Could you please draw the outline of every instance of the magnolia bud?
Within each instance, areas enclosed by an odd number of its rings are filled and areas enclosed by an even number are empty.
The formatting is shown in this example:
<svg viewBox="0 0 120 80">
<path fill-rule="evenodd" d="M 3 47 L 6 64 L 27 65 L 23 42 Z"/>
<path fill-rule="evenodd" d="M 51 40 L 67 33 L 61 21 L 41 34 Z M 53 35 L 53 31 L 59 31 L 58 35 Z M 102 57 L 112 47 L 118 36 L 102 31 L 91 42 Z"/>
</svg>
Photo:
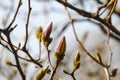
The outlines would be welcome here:
<svg viewBox="0 0 120 80">
<path fill-rule="evenodd" d="M 119 68 L 114 68 L 112 71 L 112 77 L 115 77 L 117 75 L 118 69 Z"/>
<path fill-rule="evenodd" d="M 9 66 L 10 66 L 14 65 L 9 61 L 4 62 Z"/>
<path fill-rule="evenodd" d="M 48 65 L 44 67 L 36 74 L 36 80 L 41 80 L 45 75 L 47 71 L 49 66 Z"/>
<path fill-rule="evenodd" d="M 43 46 L 44 44 L 47 48 L 52 41 L 52 38 L 50 38 L 50 35 L 52 31 L 52 22 L 50 22 L 43 31 L 42 36 L 42 40 Z"/>
<path fill-rule="evenodd" d="M 52 31 L 52 24 L 54 23 L 50 22 L 45 28 L 43 31 L 43 35 L 44 39 L 45 39 L 49 38 Z"/>
<path fill-rule="evenodd" d="M 74 64 L 74 69 L 78 69 L 80 66 L 80 54 L 78 50 L 75 54 L 74 59 L 73 66 Z"/>
<path fill-rule="evenodd" d="M 36 30 L 36 35 L 37 39 L 41 41 L 42 32 L 42 28 L 40 27 L 39 26 Z"/>
<path fill-rule="evenodd" d="M 64 35 L 59 42 L 56 49 L 54 54 L 57 60 L 62 60 L 64 56 L 64 54 L 66 50 L 66 40 Z"/>
</svg>

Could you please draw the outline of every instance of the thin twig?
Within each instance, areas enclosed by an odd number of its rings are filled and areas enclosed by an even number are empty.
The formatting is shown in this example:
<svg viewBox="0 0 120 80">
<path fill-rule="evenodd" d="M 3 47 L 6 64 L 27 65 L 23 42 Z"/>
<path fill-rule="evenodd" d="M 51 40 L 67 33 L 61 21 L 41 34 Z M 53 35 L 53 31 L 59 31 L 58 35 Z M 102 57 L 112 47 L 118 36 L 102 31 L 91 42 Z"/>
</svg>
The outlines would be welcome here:
<svg viewBox="0 0 120 80">
<path fill-rule="evenodd" d="M 30 17 L 31 9 L 32 11 L 31 4 L 30 0 L 28 0 L 28 12 L 26 24 L 26 35 L 25 42 L 23 48 L 27 49 L 26 48 L 26 46 L 28 39 L 28 29 Z"/>
<path fill-rule="evenodd" d="M 94 61 L 102 66 L 106 66 L 105 65 L 101 63 L 88 52 L 85 48 L 82 43 L 79 39 L 75 30 L 74 24 L 69 12 L 65 6 L 65 11 L 66 11 L 69 18 L 70 22 L 72 26 L 73 33 L 77 42 L 78 42 L 80 48 L 82 48 L 87 54 L 90 58 L 94 60 Z"/>
<path fill-rule="evenodd" d="M 18 6 L 12 21 L 10 23 L 7 28 L 7 29 L 1 31 L 3 31 L 3 35 L 4 33 L 7 38 L 8 42 L 8 43 L 11 49 L 10 49 L 6 47 L 6 48 L 14 54 L 15 59 L 16 63 L 16 67 L 18 70 L 22 78 L 22 80 L 26 80 L 26 77 L 23 72 L 21 67 L 20 62 L 18 57 L 17 50 L 16 51 L 11 41 L 10 36 L 11 31 L 12 33 L 12 27 L 10 30 L 10 28 L 14 22 L 18 13 L 19 9 L 22 4 L 22 0 L 19 0 Z"/>
<path fill-rule="evenodd" d="M 112 1 L 112 0 L 111 1 L 111 3 L 114 3 L 112 4 L 113 6 L 109 13 L 107 17 L 108 19 L 111 18 L 112 15 L 114 11 L 117 4 L 117 0 Z"/>
<path fill-rule="evenodd" d="M 64 73 L 71 76 L 73 79 L 74 80 L 76 80 L 76 77 L 75 79 L 74 72 L 77 70 L 74 69 L 71 73 L 67 72 L 68 71 L 63 70 Z"/>
<path fill-rule="evenodd" d="M 94 21 L 90 19 L 78 19 L 74 18 L 71 20 L 75 23 L 79 22 L 77 23 L 82 22 L 90 22 L 96 25 L 101 29 L 104 34 L 107 34 L 107 32 L 105 28 L 106 27 L 104 27 L 100 24 L 99 23 Z M 71 21 L 69 21 L 65 23 L 61 30 L 57 35 L 56 40 L 62 33 L 63 32 L 68 28 L 68 27 L 71 23 L 69 22 Z M 112 38 L 118 41 L 119 43 L 120 41 L 120 37 L 110 32 L 110 38 Z"/>
<path fill-rule="evenodd" d="M 16 66 L 22 78 L 22 80 L 26 80 L 26 76 L 24 74 L 20 65 L 20 62 L 18 57 L 17 50 L 15 50 L 12 44 L 10 37 L 10 32 L 9 34 L 5 34 L 8 40 L 8 43 L 12 51 L 12 52 L 14 55 L 16 63 Z"/>
<path fill-rule="evenodd" d="M 109 65 L 104 68 L 106 74 L 107 80 L 111 80 L 109 70 L 110 65 L 111 67 L 112 58 L 112 54 L 111 49 L 109 43 L 110 33 L 110 29 L 107 29 L 107 33 L 106 44 L 108 51 L 109 55 L 108 62 L 109 60 L 108 64 Z"/>
<path fill-rule="evenodd" d="M 26 53 L 30 59 L 31 61 L 32 62 L 39 66 L 40 67 L 44 67 L 42 65 L 32 58 L 32 57 L 28 51 L 28 50 L 23 49 L 22 51 Z"/>
<path fill-rule="evenodd" d="M 114 13 L 118 15 L 119 17 L 120 15 L 120 9 L 117 5 L 114 10 Z M 99 0 L 95 0 L 98 2 L 96 3 L 103 4 L 103 2 Z"/>
<path fill-rule="evenodd" d="M 109 65 L 104 68 L 105 73 L 107 78 L 107 80 L 111 80 L 109 73 L 109 68 L 111 65 L 110 66 L 112 58 L 110 47 L 109 44 L 109 40 L 110 30 L 108 28 L 107 35 L 106 44 L 108 48 L 108 50 L 110 53 L 109 57 L 110 55 L 109 61 L 110 59 Z"/>
<path fill-rule="evenodd" d="M 108 66 L 110 67 L 111 66 L 112 58 L 113 53 L 112 53 L 109 43 L 110 34 L 110 30 L 108 28 L 107 35 L 106 44 L 108 51 L 109 55 L 109 59 Z"/>
<path fill-rule="evenodd" d="M 104 69 L 106 76 L 107 79 L 105 80 L 111 80 L 110 77 L 109 71 L 107 67 L 104 67 Z"/>
<path fill-rule="evenodd" d="M 41 42 L 39 42 L 39 55 L 38 62 L 41 58 Z"/>
<path fill-rule="evenodd" d="M 91 13 L 81 9 L 79 9 L 73 6 L 67 2 L 65 2 L 61 0 L 55 0 L 58 2 L 69 8 L 73 10 L 82 16 L 86 17 L 91 18 L 104 24 L 105 25 L 113 32 L 117 35 L 120 36 L 120 31 L 115 27 L 111 24 L 106 21 L 98 16 L 96 16 L 96 13 Z"/>
<path fill-rule="evenodd" d="M 51 74 L 49 80 L 53 80 L 53 78 L 56 72 L 57 68 L 59 65 L 60 61 L 58 61 L 57 60 L 56 65 Z"/>
<path fill-rule="evenodd" d="M 50 57 L 50 49 L 49 51 L 48 47 L 46 47 L 47 55 L 48 62 L 52 68 L 53 69 L 54 68 L 51 62 Z"/>
<path fill-rule="evenodd" d="M 19 10 L 22 4 L 22 0 L 19 0 L 18 6 L 16 11 L 12 20 L 8 26 L 7 29 L 9 29 L 11 27 L 15 20 Z"/>
</svg>

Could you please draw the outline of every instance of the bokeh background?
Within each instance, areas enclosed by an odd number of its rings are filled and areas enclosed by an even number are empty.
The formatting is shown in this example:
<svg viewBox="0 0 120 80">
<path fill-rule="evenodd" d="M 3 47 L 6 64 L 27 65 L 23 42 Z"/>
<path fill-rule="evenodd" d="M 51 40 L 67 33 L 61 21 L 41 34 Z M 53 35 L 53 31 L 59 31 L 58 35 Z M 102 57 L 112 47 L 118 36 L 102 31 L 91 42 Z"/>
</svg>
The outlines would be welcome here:
<svg viewBox="0 0 120 80">
<path fill-rule="evenodd" d="M 27 47 L 31 55 L 36 59 L 38 58 L 39 52 L 39 45 L 38 40 L 37 40 L 35 35 L 35 31 L 38 26 L 41 26 L 43 29 L 49 22 L 53 22 L 53 28 L 51 37 L 53 38 L 53 41 L 49 48 L 51 49 L 51 56 L 52 64 L 56 63 L 55 62 L 55 59 L 53 53 L 56 45 L 60 37 L 64 35 L 66 36 L 67 45 L 67 49 L 66 54 L 57 71 L 56 75 L 57 77 L 62 79 L 63 80 L 72 80 L 72 78 L 64 73 L 63 74 L 63 70 L 66 70 L 70 72 L 73 70 L 73 59 L 74 53 L 78 50 L 80 51 L 81 55 L 81 67 L 75 73 L 76 79 L 79 80 L 106 80 L 105 72 L 101 66 L 97 64 L 86 55 L 79 47 L 74 37 L 72 29 L 70 23 L 69 25 L 69 20 L 67 15 L 64 9 L 63 5 L 59 4 L 56 0 L 31 0 L 31 5 L 32 9 L 30 17 L 29 28 L 29 37 L 27 45 Z M 104 62 L 107 63 L 108 57 L 108 50 L 105 43 L 106 41 L 107 36 L 103 32 L 99 26 L 92 22 L 87 18 L 81 16 L 72 10 L 68 9 L 72 17 L 73 18 L 79 20 L 75 22 L 74 21 L 76 31 L 80 39 L 87 50 L 94 56 L 96 56 L 94 52 L 99 51 L 102 57 Z M 19 45 L 17 44 L 21 43 L 21 47 L 24 43 L 25 37 L 25 28 L 27 17 L 28 9 L 28 5 L 27 0 L 22 0 L 23 4 L 21 6 L 16 19 L 13 25 L 17 24 L 18 25 L 16 29 L 12 32 L 11 36 L 10 36 L 14 45 Z M 6 65 L 4 62 L 8 60 L 14 63 L 15 63 L 14 58 L 14 56 L 7 50 L 2 46 L 0 44 L 0 79 L 3 80 L 21 80 L 20 76 L 16 69 L 16 68 Z M 8 25 L 12 19 L 16 10 L 19 0 L 0 0 L 0 28 L 4 28 L 8 26 Z M 113 68 L 118 67 L 118 72 L 117 76 L 112 79 L 115 80 L 119 80 L 120 78 L 120 70 L 119 72 L 120 64 L 120 41 L 113 38 L 110 38 L 110 46 L 113 53 L 112 66 L 111 64 L 110 72 Z M 68 0 L 71 4 L 81 9 L 83 9 L 89 12 L 96 12 L 99 4 L 98 4 L 97 0 Z M 35 68 L 36 65 L 32 63 L 29 63 L 25 61 L 21 60 L 21 63 L 23 67 L 26 74 L 27 80 L 34 80 L 34 77 L 39 68 Z M 112 16 L 112 22 L 115 27 L 119 30 L 120 30 L 120 15 L 114 14 Z M 42 46 L 42 62 L 46 61 L 46 52 L 44 48 L 44 46 Z M 20 52 L 18 54 L 23 57 L 27 57 L 24 53 Z M 118 5 L 116 6 L 120 7 L 120 1 L 118 0 Z M 46 75 L 44 79 L 45 80 L 50 76 Z M 101 16 L 103 17 L 106 15 L 107 11 Z M 105 2 L 105 0 L 100 0 L 101 2 Z M 97 22 L 91 19 L 89 19 L 95 22 Z M 47 63 L 42 63 L 45 64 Z"/>
</svg>

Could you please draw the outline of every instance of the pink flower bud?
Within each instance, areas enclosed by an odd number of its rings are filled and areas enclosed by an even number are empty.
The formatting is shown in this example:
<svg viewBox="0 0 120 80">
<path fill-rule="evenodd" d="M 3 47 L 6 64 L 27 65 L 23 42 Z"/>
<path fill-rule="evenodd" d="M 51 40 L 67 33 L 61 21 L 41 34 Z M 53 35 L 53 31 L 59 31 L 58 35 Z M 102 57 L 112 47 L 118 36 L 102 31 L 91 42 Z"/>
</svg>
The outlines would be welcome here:
<svg viewBox="0 0 120 80">
<path fill-rule="evenodd" d="M 48 38 L 50 35 L 52 31 L 52 24 L 54 23 L 50 22 L 45 28 L 43 31 L 43 33 L 44 39 Z"/>
<path fill-rule="evenodd" d="M 64 35 L 59 42 L 56 49 L 54 54 L 57 60 L 62 60 L 63 59 L 65 54 L 64 55 L 66 48 L 66 40 Z"/>
<path fill-rule="evenodd" d="M 58 53 L 64 53 L 66 49 L 66 43 L 65 36 L 63 36 L 59 42 L 57 46 L 56 51 Z"/>
</svg>

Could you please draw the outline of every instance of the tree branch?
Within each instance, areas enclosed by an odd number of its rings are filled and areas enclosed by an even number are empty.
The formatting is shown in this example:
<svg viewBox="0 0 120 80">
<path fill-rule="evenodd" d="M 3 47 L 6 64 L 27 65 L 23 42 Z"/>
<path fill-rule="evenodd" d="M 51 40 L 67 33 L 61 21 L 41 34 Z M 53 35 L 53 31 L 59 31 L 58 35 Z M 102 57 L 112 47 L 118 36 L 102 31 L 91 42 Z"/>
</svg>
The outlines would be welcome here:
<svg viewBox="0 0 120 80">
<path fill-rule="evenodd" d="M 113 25 L 101 18 L 97 15 L 95 14 L 97 13 L 92 13 L 85 11 L 81 9 L 79 9 L 73 6 L 67 2 L 65 2 L 61 0 L 55 0 L 58 2 L 69 8 L 73 10 L 82 16 L 89 18 L 91 18 L 95 20 L 100 22 L 101 23 L 105 25 L 113 32 L 117 35 L 120 36 L 120 31 L 113 26 Z"/>
</svg>

